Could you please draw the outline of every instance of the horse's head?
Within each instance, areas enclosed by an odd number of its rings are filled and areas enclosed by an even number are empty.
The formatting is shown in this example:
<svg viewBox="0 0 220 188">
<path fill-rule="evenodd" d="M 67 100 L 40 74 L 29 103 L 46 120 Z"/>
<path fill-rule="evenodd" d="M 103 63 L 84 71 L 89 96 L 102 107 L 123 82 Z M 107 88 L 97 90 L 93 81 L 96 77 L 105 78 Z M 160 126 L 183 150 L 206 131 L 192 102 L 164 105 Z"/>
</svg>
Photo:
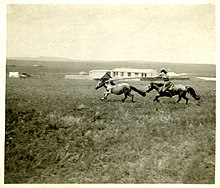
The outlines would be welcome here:
<svg viewBox="0 0 220 188">
<path fill-rule="evenodd" d="M 200 100 L 200 95 L 196 95 L 196 99 L 195 97 L 196 100 Z"/>
<path fill-rule="evenodd" d="M 148 87 L 147 91 L 145 92 L 149 92 L 153 90 L 154 89 L 158 91 L 160 87 L 162 87 L 164 83 L 159 83 L 151 82 Z"/>
<path fill-rule="evenodd" d="M 105 86 L 105 81 L 104 80 L 100 80 L 97 84 L 95 88 L 96 90 L 104 86 Z"/>
<path fill-rule="evenodd" d="M 106 88 L 113 85 L 117 85 L 113 82 L 114 80 L 110 78 L 111 79 L 101 78 L 99 82 L 97 84 L 95 88 L 96 89 L 98 89 L 104 86 Z"/>
<path fill-rule="evenodd" d="M 149 85 L 147 90 L 146 91 L 147 93 L 148 91 L 148 93 L 154 89 L 154 85 L 152 81 Z"/>
</svg>

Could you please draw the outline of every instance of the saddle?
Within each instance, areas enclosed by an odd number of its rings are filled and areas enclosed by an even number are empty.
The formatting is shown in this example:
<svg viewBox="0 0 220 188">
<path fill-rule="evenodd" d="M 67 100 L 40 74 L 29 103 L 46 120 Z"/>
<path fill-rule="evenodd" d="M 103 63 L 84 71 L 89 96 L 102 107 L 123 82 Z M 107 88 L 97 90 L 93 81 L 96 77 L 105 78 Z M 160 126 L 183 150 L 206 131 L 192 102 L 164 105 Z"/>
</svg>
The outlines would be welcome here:
<svg viewBox="0 0 220 188">
<path fill-rule="evenodd" d="M 174 84 L 170 82 L 169 82 L 166 87 L 167 87 L 167 90 L 172 90 L 174 86 Z"/>
</svg>

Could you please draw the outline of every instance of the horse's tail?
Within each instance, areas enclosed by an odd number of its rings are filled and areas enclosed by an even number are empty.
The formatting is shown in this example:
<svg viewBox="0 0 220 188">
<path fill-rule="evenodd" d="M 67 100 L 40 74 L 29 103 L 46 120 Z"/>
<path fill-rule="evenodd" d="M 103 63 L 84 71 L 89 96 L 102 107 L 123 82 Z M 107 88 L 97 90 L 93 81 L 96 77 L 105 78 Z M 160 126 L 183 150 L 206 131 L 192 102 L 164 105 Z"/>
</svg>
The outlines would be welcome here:
<svg viewBox="0 0 220 188">
<path fill-rule="evenodd" d="M 132 86 L 130 86 L 131 90 L 133 90 L 138 93 L 142 96 L 145 97 L 146 96 L 146 92 L 139 90 L 136 88 Z"/>
<path fill-rule="evenodd" d="M 199 100 L 200 98 L 200 96 L 196 94 L 195 90 L 191 87 L 190 86 L 186 86 L 187 91 L 195 100 Z"/>
</svg>

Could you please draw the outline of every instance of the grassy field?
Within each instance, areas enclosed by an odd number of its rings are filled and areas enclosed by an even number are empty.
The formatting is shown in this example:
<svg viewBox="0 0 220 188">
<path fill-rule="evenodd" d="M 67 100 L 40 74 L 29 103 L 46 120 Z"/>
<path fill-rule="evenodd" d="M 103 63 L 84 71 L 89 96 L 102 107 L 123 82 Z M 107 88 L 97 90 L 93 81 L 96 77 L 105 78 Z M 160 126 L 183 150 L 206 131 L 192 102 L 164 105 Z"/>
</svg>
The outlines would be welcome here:
<svg viewBox="0 0 220 188">
<path fill-rule="evenodd" d="M 181 81 L 185 85 L 191 85 L 202 98 L 199 102 L 190 97 L 189 104 L 185 105 L 184 100 L 177 104 L 177 97 L 171 98 L 162 98 L 160 103 L 152 102 L 157 92 L 152 92 L 143 97 L 134 92 L 136 103 L 132 103 L 130 98 L 121 104 L 121 96 L 110 95 L 107 101 L 99 101 L 103 94 L 104 89 L 95 90 L 96 81 L 90 80 L 66 80 L 58 76 L 49 78 L 44 77 L 40 78 L 20 79 L 7 78 L 6 88 L 5 163 L 5 183 L 137 183 L 168 183 L 201 184 L 213 184 L 215 180 L 215 140 L 216 114 L 215 110 L 216 104 L 216 92 L 215 82 L 195 79 Z M 139 82 L 130 82 L 130 84 L 145 91 L 149 83 L 145 81 Z M 55 67 L 50 69 L 47 66 L 48 71 L 60 72 L 60 68 Z M 201 69 L 194 69 L 197 76 L 200 72 Z M 207 76 L 205 72 L 201 76 Z M 180 81 L 173 81 L 179 83 Z"/>
</svg>

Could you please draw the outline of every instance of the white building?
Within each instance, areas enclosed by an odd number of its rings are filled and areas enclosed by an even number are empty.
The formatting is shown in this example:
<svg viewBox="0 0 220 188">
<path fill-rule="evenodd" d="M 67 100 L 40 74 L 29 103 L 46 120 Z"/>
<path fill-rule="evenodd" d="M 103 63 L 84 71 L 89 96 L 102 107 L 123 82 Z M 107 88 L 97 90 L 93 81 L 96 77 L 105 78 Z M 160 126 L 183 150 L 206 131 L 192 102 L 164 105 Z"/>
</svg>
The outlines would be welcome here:
<svg viewBox="0 0 220 188">
<path fill-rule="evenodd" d="M 78 75 L 88 75 L 88 73 L 84 71 L 82 71 L 78 73 L 80 74 Z"/>
<path fill-rule="evenodd" d="M 90 71 L 89 72 L 89 76 L 93 79 L 99 79 L 103 76 L 105 76 L 103 75 L 107 72 L 110 73 L 111 76 L 111 70 L 92 70 Z"/>
<path fill-rule="evenodd" d="M 13 77 L 18 78 L 19 76 L 19 72 L 9 72 L 9 77 Z"/>
<path fill-rule="evenodd" d="M 91 70 L 89 73 L 90 77 L 93 79 L 99 79 L 107 72 L 112 76 L 110 77 L 117 78 L 138 78 L 149 77 L 153 77 L 157 75 L 159 75 L 158 74 L 157 70 L 151 69 L 142 69 L 124 68 L 116 68 L 112 70 Z"/>
<path fill-rule="evenodd" d="M 157 75 L 158 75 L 158 74 L 157 70 L 151 69 L 141 69 L 125 68 L 116 68 L 111 71 L 111 76 L 115 78 L 138 78 L 149 77 L 153 77 Z"/>
</svg>

